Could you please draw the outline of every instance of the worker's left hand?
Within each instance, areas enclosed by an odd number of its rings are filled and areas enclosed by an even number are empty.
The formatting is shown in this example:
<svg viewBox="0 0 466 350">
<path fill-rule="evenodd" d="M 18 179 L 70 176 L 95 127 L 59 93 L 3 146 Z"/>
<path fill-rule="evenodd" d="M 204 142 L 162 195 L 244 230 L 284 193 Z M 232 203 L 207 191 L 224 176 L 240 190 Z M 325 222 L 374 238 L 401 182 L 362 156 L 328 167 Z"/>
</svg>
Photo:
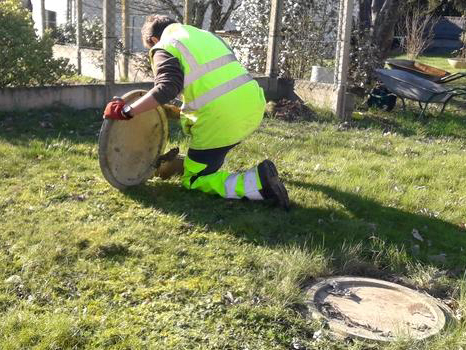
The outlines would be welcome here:
<svg viewBox="0 0 466 350">
<path fill-rule="evenodd" d="M 125 120 L 129 119 L 123 113 L 123 108 L 125 105 L 125 101 L 122 99 L 118 97 L 114 97 L 107 105 L 104 111 L 103 117 L 104 119 Z"/>
<path fill-rule="evenodd" d="M 165 104 L 162 106 L 165 111 L 167 118 L 172 119 L 180 119 L 180 108 L 175 106 L 176 105 L 169 104 Z"/>
</svg>

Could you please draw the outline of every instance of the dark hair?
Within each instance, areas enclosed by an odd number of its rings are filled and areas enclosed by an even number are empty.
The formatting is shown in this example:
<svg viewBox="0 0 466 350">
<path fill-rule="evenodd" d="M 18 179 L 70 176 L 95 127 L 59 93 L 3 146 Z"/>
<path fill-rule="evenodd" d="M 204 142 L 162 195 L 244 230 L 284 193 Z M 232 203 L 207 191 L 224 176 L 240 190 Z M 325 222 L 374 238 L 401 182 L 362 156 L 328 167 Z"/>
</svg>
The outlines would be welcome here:
<svg viewBox="0 0 466 350">
<path fill-rule="evenodd" d="M 146 19 L 141 30 L 142 38 L 143 42 L 150 44 L 151 40 L 150 39 L 151 37 L 155 37 L 160 40 L 160 38 L 164 29 L 171 24 L 177 23 L 177 21 L 167 16 L 163 15 L 149 15 Z"/>
</svg>

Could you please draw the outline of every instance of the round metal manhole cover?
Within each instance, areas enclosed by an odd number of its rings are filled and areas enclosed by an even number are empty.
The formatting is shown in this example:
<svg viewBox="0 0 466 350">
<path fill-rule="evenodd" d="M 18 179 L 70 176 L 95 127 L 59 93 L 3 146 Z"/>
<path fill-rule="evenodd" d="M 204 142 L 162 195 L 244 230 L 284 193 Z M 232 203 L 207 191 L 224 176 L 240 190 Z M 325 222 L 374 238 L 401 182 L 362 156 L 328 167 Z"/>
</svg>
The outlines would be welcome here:
<svg viewBox="0 0 466 350">
<path fill-rule="evenodd" d="M 107 181 L 113 186 L 121 190 L 143 183 L 154 175 L 158 157 L 163 153 L 168 140 L 168 123 L 163 108 L 159 107 L 143 113 L 130 120 L 116 120 L 104 119 L 99 136 L 99 162 L 102 173 Z M 131 103 L 145 95 L 146 91 L 142 90 L 133 90 L 122 96 L 126 103 Z"/>
<path fill-rule="evenodd" d="M 332 277 L 316 284 L 307 291 L 307 302 L 313 317 L 323 318 L 328 321 L 330 329 L 335 333 L 340 335 L 382 341 L 390 341 L 400 337 L 407 337 L 420 340 L 431 336 L 442 330 L 446 324 L 447 309 L 435 299 L 406 287 L 386 281 L 368 278 L 352 277 Z"/>
</svg>

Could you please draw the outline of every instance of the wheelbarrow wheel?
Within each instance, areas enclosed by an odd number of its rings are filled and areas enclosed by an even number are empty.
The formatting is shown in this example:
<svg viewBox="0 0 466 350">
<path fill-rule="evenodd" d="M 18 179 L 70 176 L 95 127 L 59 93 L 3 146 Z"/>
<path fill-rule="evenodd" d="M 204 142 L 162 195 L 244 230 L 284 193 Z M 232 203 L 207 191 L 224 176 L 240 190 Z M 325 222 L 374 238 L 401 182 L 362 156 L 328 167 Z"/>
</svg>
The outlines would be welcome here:
<svg viewBox="0 0 466 350">
<path fill-rule="evenodd" d="M 385 87 L 381 86 L 373 89 L 370 93 L 367 102 L 368 107 L 372 107 L 383 110 L 388 112 L 392 111 L 396 104 L 397 96 L 392 93 L 390 93 Z"/>
</svg>

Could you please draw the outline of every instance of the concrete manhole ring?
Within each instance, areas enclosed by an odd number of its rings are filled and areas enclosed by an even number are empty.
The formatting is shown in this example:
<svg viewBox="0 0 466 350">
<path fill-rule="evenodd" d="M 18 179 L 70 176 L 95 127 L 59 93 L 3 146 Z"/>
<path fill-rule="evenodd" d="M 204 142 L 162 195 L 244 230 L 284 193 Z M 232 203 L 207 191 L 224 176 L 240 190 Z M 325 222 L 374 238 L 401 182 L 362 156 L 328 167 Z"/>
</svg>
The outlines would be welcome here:
<svg viewBox="0 0 466 350">
<path fill-rule="evenodd" d="M 351 277 L 334 277 L 326 279 L 314 285 L 307 290 L 307 303 L 312 317 L 326 319 L 332 332 L 341 336 L 382 341 L 390 341 L 400 337 L 407 337 L 419 340 L 435 335 L 445 327 L 449 310 L 434 298 L 411 289 L 394 283 L 375 279 L 349 276 Z"/>
</svg>

